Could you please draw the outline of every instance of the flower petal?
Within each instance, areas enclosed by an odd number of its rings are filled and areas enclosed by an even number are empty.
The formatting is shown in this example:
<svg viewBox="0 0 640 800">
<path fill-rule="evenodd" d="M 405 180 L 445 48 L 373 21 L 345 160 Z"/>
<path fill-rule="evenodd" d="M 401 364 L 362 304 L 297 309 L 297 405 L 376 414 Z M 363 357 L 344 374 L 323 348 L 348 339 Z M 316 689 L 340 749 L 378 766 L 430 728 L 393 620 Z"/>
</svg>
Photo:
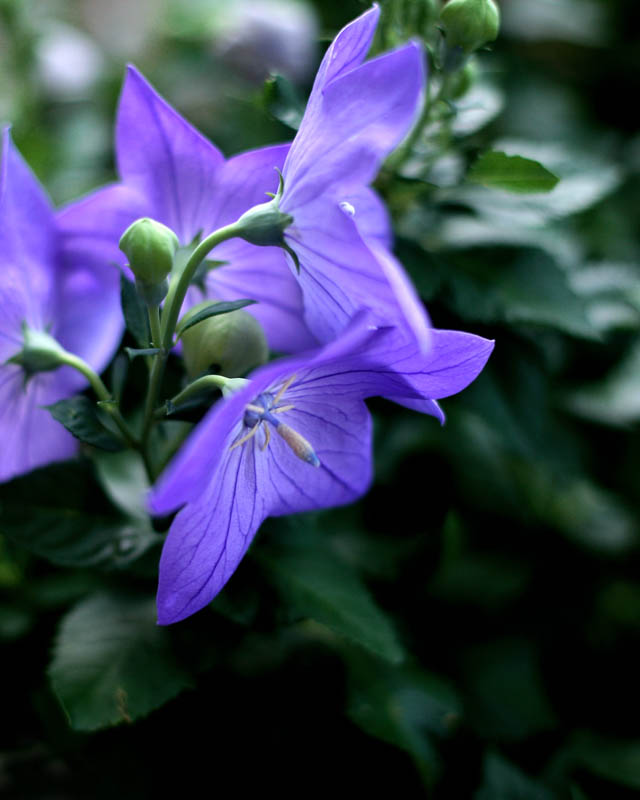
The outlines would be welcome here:
<svg viewBox="0 0 640 800">
<path fill-rule="evenodd" d="M 0 270 L 2 278 L 0 285 L 0 361 L 4 361 L 19 350 L 22 342 L 21 327 L 23 321 L 36 328 L 43 328 L 51 323 L 55 314 L 54 289 L 54 271 L 56 256 L 54 217 L 50 204 L 41 186 L 12 143 L 9 129 L 5 128 L 2 133 L 0 161 Z"/>
<path fill-rule="evenodd" d="M 371 182 L 385 157 L 405 136 L 415 118 L 422 94 L 424 80 L 422 51 L 416 43 L 411 44 L 367 62 L 332 81 L 323 89 L 322 98 L 313 109 L 308 119 L 306 114 L 292 145 L 283 170 L 285 188 L 281 208 L 295 217 L 297 209 L 325 192 L 343 195 Z"/>
<path fill-rule="evenodd" d="M 214 198 L 210 188 L 215 184 L 216 174 L 223 161 L 221 153 L 173 109 L 151 86 L 134 67 L 129 66 L 119 105 L 116 130 L 116 143 L 118 167 L 123 181 L 144 196 L 149 204 L 148 214 L 173 229 L 183 245 L 189 244 L 200 231 L 210 231 L 214 213 Z"/>
<path fill-rule="evenodd" d="M 6 481 L 52 462 L 67 459 L 78 451 L 78 441 L 41 406 L 52 403 L 72 393 L 73 372 L 67 369 L 35 376 L 25 386 L 22 368 L 12 365 L 1 365 L 0 370 L 0 434 L 2 438 L 2 451 L 0 459 L 0 481 Z"/>
<path fill-rule="evenodd" d="M 257 300 L 257 304 L 247 307 L 246 311 L 255 316 L 264 328 L 270 348 L 276 352 L 292 353 L 315 347 L 319 344 L 304 322 L 302 291 L 288 267 L 284 251 L 276 247 L 256 247 L 236 238 L 223 244 L 212 253 L 213 257 L 229 263 L 208 272 L 206 282 L 207 296 L 227 300 L 246 298 Z"/>
<path fill-rule="evenodd" d="M 396 325 L 409 331 L 422 350 L 428 348 L 429 324 L 425 309 L 399 264 L 390 254 L 377 247 L 373 250 L 365 244 L 354 222 L 335 203 L 321 197 L 299 211 L 292 226 L 284 234 L 300 261 L 299 281 L 303 293 L 306 324 L 319 341 L 328 341 L 341 333 L 357 312 L 363 308 L 371 310 L 375 325 Z"/>
<path fill-rule="evenodd" d="M 288 143 L 260 148 L 242 153 L 231 158 L 222 164 L 216 176 L 216 185 L 209 188 L 213 196 L 212 203 L 216 210 L 212 224 L 216 228 L 232 223 L 251 207 L 269 200 L 268 192 L 274 193 L 278 190 L 279 179 L 278 170 L 282 170 L 290 146 Z"/>
</svg>

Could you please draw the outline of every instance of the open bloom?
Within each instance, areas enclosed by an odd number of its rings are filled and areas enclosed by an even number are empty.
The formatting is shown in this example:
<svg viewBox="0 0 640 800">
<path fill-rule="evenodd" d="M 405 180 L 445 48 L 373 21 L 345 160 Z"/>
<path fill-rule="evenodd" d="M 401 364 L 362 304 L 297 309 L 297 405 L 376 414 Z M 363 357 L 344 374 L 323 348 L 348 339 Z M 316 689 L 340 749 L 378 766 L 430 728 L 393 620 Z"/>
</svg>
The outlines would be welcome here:
<svg viewBox="0 0 640 800">
<path fill-rule="evenodd" d="M 298 352 L 337 336 L 360 307 L 373 309 L 380 324 L 406 324 L 423 343 L 428 339 L 426 314 L 402 269 L 391 257 L 380 260 L 361 237 L 387 245 L 389 227 L 384 206 L 369 186 L 385 156 L 404 138 L 417 112 L 424 86 L 422 54 L 415 43 L 364 63 L 380 13 L 376 5 L 340 32 L 322 60 L 300 129 L 292 144 L 261 148 L 225 160 L 220 152 L 169 106 L 133 67 L 129 67 L 119 104 L 116 131 L 117 164 L 122 184 L 101 190 L 66 209 L 61 219 L 70 237 L 82 239 L 84 231 L 101 230 L 112 259 L 121 259 L 115 245 L 123 231 L 134 218 L 147 215 L 172 228 L 185 248 L 197 238 L 234 221 L 250 208 L 262 203 L 278 186 L 277 168 L 285 175 L 280 209 L 294 220 L 283 236 L 300 261 L 299 271 L 278 246 L 257 247 L 238 238 L 219 245 L 210 257 L 219 264 L 203 278 L 207 296 L 228 300 L 246 296 L 259 302 L 248 310 L 263 323 L 271 348 L 283 352 Z M 201 301 L 194 288 L 188 303 Z"/>
<path fill-rule="evenodd" d="M 432 330 L 432 346 L 426 358 L 409 345 L 398 347 L 394 330 L 371 327 L 371 318 L 359 314 L 338 339 L 312 353 L 276 361 L 254 372 L 244 389 L 215 405 L 162 476 L 151 495 L 150 505 L 153 512 L 164 515 L 180 508 L 171 528 L 161 556 L 158 595 L 158 619 L 161 625 L 179 621 L 203 607 L 220 591 L 239 563 L 264 518 L 343 504 L 353 501 L 365 492 L 371 480 L 371 419 L 363 398 L 379 395 L 402 398 L 431 410 L 429 403 L 462 390 L 478 375 L 490 354 L 493 342 L 462 332 Z"/>
<path fill-rule="evenodd" d="M 140 217 L 151 217 L 173 230 L 184 249 L 216 229 L 233 222 L 247 209 L 265 200 L 265 192 L 276 191 L 278 184 L 277 168 L 283 167 L 289 145 L 280 145 L 247 152 L 225 160 L 221 152 L 176 112 L 131 65 L 127 72 L 118 107 L 116 127 L 116 159 L 121 182 L 97 191 L 63 210 L 60 221 L 69 241 L 83 244 L 87 235 L 100 234 L 100 257 L 124 264 L 117 242 L 131 222 Z M 259 302 L 248 310 L 263 324 L 272 350 L 288 352 L 307 348 L 317 343 L 302 319 L 302 292 L 287 267 L 283 251 L 278 248 L 257 248 L 238 238 L 219 245 L 210 257 L 219 264 L 204 277 L 205 295 L 223 300 L 250 298 Z M 203 300 L 203 293 L 194 287 L 187 298 L 187 304 L 192 305 Z"/>
<path fill-rule="evenodd" d="M 101 263 L 78 243 L 73 249 L 66 249 L 64 238 L 57 229 L 55 215 L 44 192 L 12 144 L 9 129 L 2 132 L 0 171 L 0 434 L 3 444 L 0 456 L 0 480 L 4 481 L 50 462 L 67 458 L 77 450 L 77 441 L 42 407 L 72 395 L 86 384 L 86 379 L 69 367 L 28 375 L 21 365 L 6 362 L 22 350 L 24 328 L 50 333 L 65 349 L 83 358 L 98 372 L 108 363 L 121 337 L 123 325 L 120 310 L 118 272 L 105 263 Z"/>
</svg>

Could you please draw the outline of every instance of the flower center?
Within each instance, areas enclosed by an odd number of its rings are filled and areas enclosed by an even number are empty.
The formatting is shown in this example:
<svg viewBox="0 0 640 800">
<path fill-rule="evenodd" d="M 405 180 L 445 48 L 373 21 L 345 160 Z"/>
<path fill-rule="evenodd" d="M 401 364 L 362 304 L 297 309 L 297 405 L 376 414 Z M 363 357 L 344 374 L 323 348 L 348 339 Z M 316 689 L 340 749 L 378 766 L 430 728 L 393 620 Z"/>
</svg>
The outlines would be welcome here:
<svg viewBox="0 0 640 800">
<path fill-rule="evenodd" d="M 309 464 L 316 467 L 320 467 L 320 462 L 311 444 L 300 434 L 280 419 L 277 415 L 291 410 L 295 407 L 291 404 L 283 405 L 279 404 L 284 394 L 295 378 L 295 374 L 285 382 L 275 395 L 271 392 L 264 392 L 259 395 L 254 402 L 246 406 L 243 423 L 249 429 L 248 433 L 232 445 L 231 450 L 245 443 L 255 436 L 262 427 L 264 438 L 260 449 L 264 451 L 270 442 L 272 427 L 286 443 L 297 457 Z"/>
</svg>

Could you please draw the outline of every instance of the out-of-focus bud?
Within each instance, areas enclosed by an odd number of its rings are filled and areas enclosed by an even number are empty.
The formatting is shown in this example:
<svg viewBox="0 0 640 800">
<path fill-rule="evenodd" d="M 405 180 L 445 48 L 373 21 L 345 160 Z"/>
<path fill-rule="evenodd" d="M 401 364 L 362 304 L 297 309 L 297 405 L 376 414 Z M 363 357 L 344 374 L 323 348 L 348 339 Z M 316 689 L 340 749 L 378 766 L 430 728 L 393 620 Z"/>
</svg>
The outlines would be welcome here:
<svg viewBox="0 0 640 800">
<path fill-rule="evenodd" d="M 149 305 L 158 305 L 164 299 L 168 286 L 167 276 L 171 271 L 179 242 L 174 232 L 163 224 L 149 218 L 141 218 L 132 223 L 126 230 L 120 239 L 119 246 L 128 258 L 130 267 L 135 276 L 138 292 Z"/>
<path fill-rule="evenodd" d="M 253 368 L 267 361 L 269 351 L 265 335 L 260 323 L 244 310 L 237 310 L 226 314 L 210 317 L 189 328 L 182 334 L 183 356 L 188 375 L 193 379 L 211 368 L 217 373 L 231 378 L 240 377 Z M 186 321 L 209 303 L 195 305 L 185 316 Z"/>
<path fill-rule="evenodd" d="M 262 82 L 271 71 L 284 75 L 296 82 L 307 80 L 315 59 L 315 44 L 318 34 L 316 17 L 311 4 L 288 0 L 235 0 L 235 2 L 222 4 L 223 10 L 217 18 L 214 47 L 217 54 L 223 61 L 251 81 Z"/>
<path fill-rule="evenodd" d="M 477 50 L 485 44 L 496 39 L 499 31 L 500 19 L 499 10 L 494 0 L 449 0 L 442 10 L 440 16 L 440 20 L 446 30 L 446 39 L 448 48 L 461 48 L 466 54 Z"/>
</svg>

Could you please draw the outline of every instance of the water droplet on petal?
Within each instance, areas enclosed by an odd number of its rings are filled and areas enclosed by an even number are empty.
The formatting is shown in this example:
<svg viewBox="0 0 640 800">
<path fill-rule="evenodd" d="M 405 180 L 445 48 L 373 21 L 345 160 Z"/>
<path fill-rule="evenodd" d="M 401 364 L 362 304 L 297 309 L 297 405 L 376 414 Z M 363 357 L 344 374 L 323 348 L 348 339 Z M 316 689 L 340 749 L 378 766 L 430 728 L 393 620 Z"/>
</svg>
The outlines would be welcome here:
<svg viewBox="0 0 640 800">
<path fill-rule="evenodd" d="M 339 206 L 348 216 L 353 217 L 356 212 L 355 208 L 352 204 L 347 201 L 340 201 Z"/>
</svg>

